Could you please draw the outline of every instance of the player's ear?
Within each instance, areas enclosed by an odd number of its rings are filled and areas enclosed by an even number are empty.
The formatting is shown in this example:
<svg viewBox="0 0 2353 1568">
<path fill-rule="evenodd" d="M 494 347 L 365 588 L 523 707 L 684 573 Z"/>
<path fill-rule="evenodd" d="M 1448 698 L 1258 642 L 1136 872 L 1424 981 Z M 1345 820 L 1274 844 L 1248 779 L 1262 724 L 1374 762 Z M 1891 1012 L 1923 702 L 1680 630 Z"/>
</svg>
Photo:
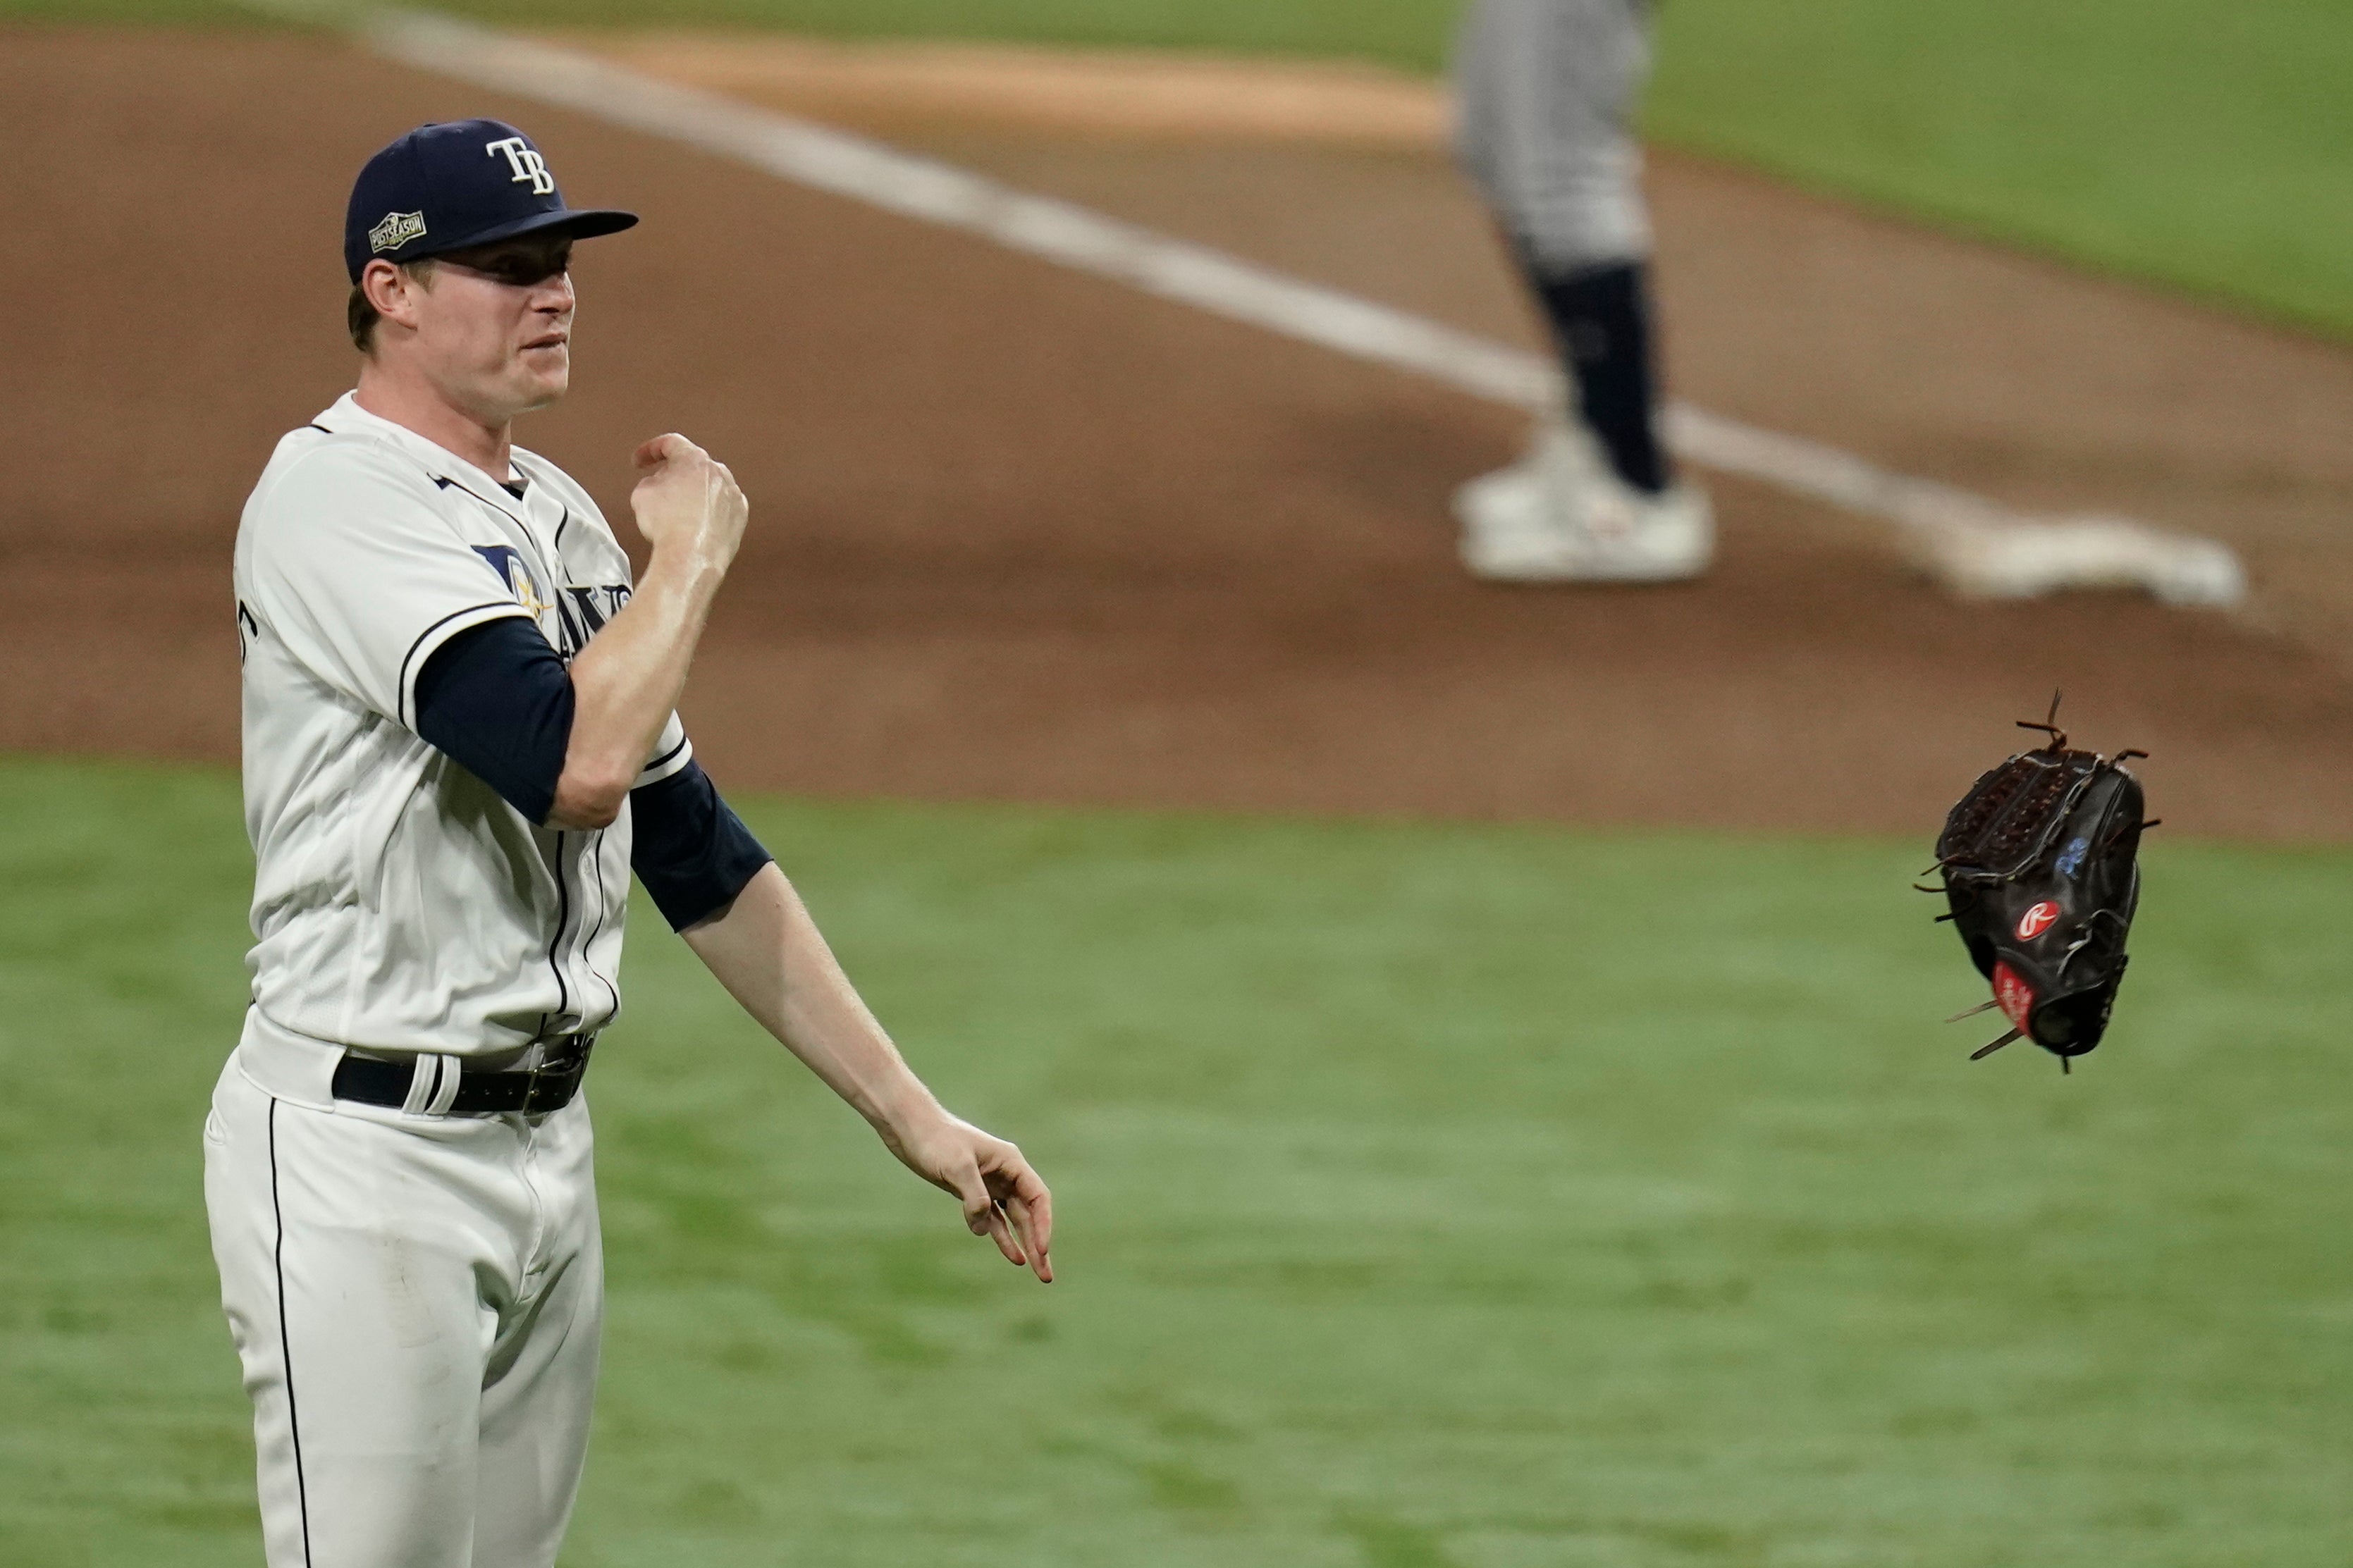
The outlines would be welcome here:
<svg viewBox="0 0 2353 1568">
<path fill-rule="evenodd" d="M 380 319 L 413 330 L 417 326 L 415 298 L 422 280 L 408 270 L 383 259 L 369 260 L 357 283 L 365 300 Z"/>
</svg>

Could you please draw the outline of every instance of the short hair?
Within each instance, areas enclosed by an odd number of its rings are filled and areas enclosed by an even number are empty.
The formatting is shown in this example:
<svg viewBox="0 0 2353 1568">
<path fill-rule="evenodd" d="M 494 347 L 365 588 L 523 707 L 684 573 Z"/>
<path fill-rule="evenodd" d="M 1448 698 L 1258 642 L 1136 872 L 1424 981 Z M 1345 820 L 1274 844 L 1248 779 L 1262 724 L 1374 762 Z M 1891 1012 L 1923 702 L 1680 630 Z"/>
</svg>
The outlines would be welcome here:
<svg viewBox="0 0 2353 1568">
<path fill-rule="evenodd" d="M 382 318 L 368 300 L 362 287 L 354 282 L 347 301 L 347 329 L 353 346 L 364 353 L 373 353 L 373 331 Z M 437 259 L 429 257 L 395 265 L 424 287 L 428 288 Z"/>
</svg>

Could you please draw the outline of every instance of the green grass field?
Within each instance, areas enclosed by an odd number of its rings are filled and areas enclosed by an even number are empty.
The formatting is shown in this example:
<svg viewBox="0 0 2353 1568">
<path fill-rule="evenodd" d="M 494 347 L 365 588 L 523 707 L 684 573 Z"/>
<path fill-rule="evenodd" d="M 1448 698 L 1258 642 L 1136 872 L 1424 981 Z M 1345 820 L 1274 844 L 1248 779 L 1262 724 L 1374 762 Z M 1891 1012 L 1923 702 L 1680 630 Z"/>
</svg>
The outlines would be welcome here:
<svg viewBox="0 0 2353 1568">
<path fill-rule="evenodd" d="M 2353 6 L 2337 0 L 1666 0 L 1650 127 L 1659 141 L 1764 167 L 1801 183 L 2345 336 L 2353 335 L 2353 162 L 2340 153 L 2353 136 Z M 445 7 L 520 24 L 729 25 L 864 35 L 936 35 L 1362 57 L 1421 70 L 1441 64 L 1457 0 L 446 0 Z M 243 16 L 224 0 L 0 0 L 0 16 L 215 20 Z"/>
<path fill-rule="evenodd" d="M 2135 970 L 2111 1040 L 2070 1079 L 2027 1047 L 1968 1066 L 1989 1026 L 1936 1022 L 1978 994 L 1957 947 L 1905 885 L 1918 846 L 765 801 L 750 807 L 907 1050 L 956 1106 L 1020 1139 L 1058 1186 L 1061 1282 L 1043 1289 L 997 1261 L 794 1063 L 740 1020 L 677 942 L 640 914 L 628 1012 L 595 1075 L 612 1281 L 607 1374 L 573 1568 L 884 1564 L 1429 1568 L 1866 1565 L 1870 1568 L 2339 1568 L 2353 1473 L 2353 1100 L 2343 1092 L 2353 855 L 2155 844 Z M 204 1097 L 237 1024 L 248 861 L 230 775 L 19 760 L 0 766 L 0 1562 L 54 1568 L 252 1563 L 247 1415 L 214 1297 L 196 1178 Z"/>
</svg>

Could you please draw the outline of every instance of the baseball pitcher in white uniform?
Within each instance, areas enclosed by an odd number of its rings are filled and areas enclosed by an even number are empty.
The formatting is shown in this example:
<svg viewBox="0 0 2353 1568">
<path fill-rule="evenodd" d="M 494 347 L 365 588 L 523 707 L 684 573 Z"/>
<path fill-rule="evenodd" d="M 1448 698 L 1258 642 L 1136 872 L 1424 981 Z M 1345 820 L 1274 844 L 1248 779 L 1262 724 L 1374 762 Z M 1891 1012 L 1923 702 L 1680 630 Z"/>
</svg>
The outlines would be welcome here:
<svg viewBox="0 0 2353 1568">
<path fill-rule="evenodd" d="M 582 1473 L 597 1363 L 603 1280 L 585 1078 L 597 1037 L 617 1016 L 624 914 L 632 874 L 736 1001 L 871 1122 L 898 1159 L 960 1200 L 968 1227 L 1048 1281 L 1050 1194 L 1016 1147 L 948 1114 L 908 1068 L 847 980 L 785 876 L 712 787 L 673 710 L 748 512 L 729 470 L 677 434 L 644 443 L 631 506 L 651 561 L 640 581 L 590 496 L 552 463 L 511 443 L 512 422 L 567 390 L 574 240 L 630 227 L 633 214 L 567 207 L 541 149 L 512 125 L 474 121 L 422 126 L 376 153 L 358 176 L 345 223 L 350 331 L 363 356 L 356 389 L 281 441 L 245 508 L 235 552 L 247 825 L 257 858 L 249 1014 L 206 1122 L 206 1193 L 225 1307 L 255 1411 L 259 1496 L 270 1568 L 545 1568 L 554 1561 Z"/>
</svg>

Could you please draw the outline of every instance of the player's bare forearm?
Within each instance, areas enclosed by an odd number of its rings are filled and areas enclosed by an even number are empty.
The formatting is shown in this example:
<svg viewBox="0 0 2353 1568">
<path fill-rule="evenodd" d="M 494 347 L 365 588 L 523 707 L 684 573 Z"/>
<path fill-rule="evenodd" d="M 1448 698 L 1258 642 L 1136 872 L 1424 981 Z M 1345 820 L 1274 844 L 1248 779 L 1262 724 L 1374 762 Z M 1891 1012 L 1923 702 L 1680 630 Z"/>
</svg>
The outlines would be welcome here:
<svg viewBox="0 0 2353 1568">
<path fill-rule="evenodd" d="M 747 507 L 729 471 L 681 437 L 668 436 L 646 444 L 637 454 L 643 478 L 632 497 L 640 530 L 653 545 L 652 561 L 628 604 L 599 631 L 570 665 L 575 716 L 550 820 L 557 826 L 599 828 L 614 821 L 684 690 L 694 651 L 742 534 Z"/>
<path fill-rule="evenodd" d="M 1050 1194 L 1017 1147 L 949 1114 L 907 1064 L 847 977 L 802 901 L 777 867 L 771 863 L 759 871 L 725 910 L 687 930 L 685 939 L 738 1004 L 872 1124 L 890 1150 L 917 1174 L 959 1197 L 974 1234 L 990 1236 L 1011 1262 L 1029 1264 L 1041 1280 L 1050 1280 Z"/>
<path fill-rule="evenodd" d="M 559 826 L 585 829 L 610 825 L 682 694 L 691 662 L 723 574 L 723 567 L 682 549 L 657 549 L 652 563 L 627 605 L 599 631 L 569 668 L 575 694 L 574 721 L 551 818 Z"/>
<path fill-rule="evenodd" d="M 746 1012 L 803 1060 L 816 1074 L 887 1137 L 892 1128 L 940 1110 L 936 1101 L 913 1072 L 844 974 L 797 893 L 776 866 L 764 867 L 723 911 L 687 930 L 685 939 Z"/>
</svg>

